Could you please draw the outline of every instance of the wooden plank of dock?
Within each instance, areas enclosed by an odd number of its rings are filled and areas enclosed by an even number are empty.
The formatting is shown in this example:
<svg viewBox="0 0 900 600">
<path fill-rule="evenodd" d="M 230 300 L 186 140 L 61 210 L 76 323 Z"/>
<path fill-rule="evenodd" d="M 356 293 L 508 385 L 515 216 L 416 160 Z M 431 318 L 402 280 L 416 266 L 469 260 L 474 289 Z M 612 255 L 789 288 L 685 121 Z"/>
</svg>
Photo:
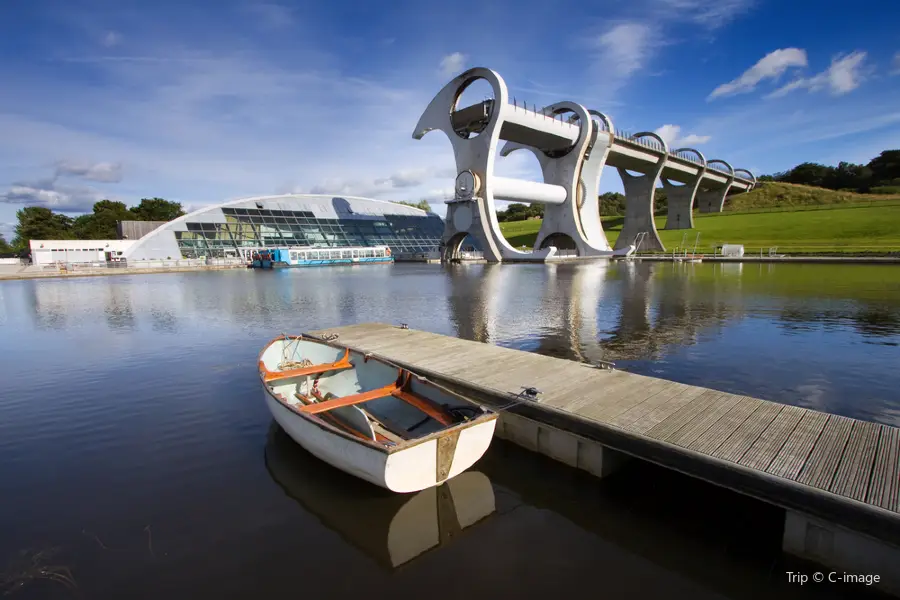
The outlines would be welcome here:
<svg viewBox="0 0 900 600">
<path fill-rule="evenodd" d="M 535 387 L 542 391 L 538 401 L 519 404 L 509 412 L 600 443 L 606 447 L 665 466 L 780 506 L 826 520 L 900 546 L 900 429 L 757 399 L 530 353 L 386 324 L 363 324 L 320 331 L 312 335 L 337 333 L 339 342 L 360 351 L 376 354 L 488 404 L 505 405 L 524 387 Z"/>
</svg>

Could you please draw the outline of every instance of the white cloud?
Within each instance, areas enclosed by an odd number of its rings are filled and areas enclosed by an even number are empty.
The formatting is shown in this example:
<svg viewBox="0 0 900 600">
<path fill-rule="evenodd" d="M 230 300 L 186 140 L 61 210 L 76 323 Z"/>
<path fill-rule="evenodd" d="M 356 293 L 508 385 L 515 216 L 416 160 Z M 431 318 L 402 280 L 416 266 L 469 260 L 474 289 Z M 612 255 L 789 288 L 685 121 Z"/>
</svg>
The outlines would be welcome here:
<svg viewBox="0 0 900 600">
<path fill-rule="evenodd" d="M 900 50 L 894 54 L 892 61 L 892 66 L 891 75 L 900 75 Z"/>
<path fill-rule="evenodd" d="M 6 192 L 0 193 L 0 203 L 42 206 L 64 212 L 91 212 L 94 202 L 111 196 L 92 187 L 65 182 L 65 177 L 104 183 L 119 183 L 122 179 L 122 164 L 107 162 L 92 163 L 64 160 L 57 162 L 52 176 L 26 181 L 14 182 Z"/>
<path fill-rule="evenodd" d="M 679 140 L 678 145 L 691 147 L 692 146 L 701 145 L 710 141 L 711 137 L 707 135 L 703 136 L 694 134 L 690 134 Z"/>
<path fill-rule="evenodd" d="M 120 182 L 122 178 L 122 165 L 119 163 L 101 162 L 92 164 L 69 161 L 59 161 L 56 167 L 56 176 L 75 176 L 87 180 L 99 182 Z"/>
<path fill-rule="evenodd" d="M 102 42 L 101 40 L 102 45 L 108 48 L 111 48 L 118 45 L 122 40 L 122 35 L 115 31 L 108 31 L 103 37 Z"/>
<path fill-rule="evenodd" d="M 727 83 L 719 85 L 710 94 L 707 99 L 711 100 L 721 97 L 750 92 L 754 90 L 757 84 L 766 79 L 776 80 L 790 68 L 807 66 L 807 56 L 804 50 L 796 48 L 777 49 L 766 55 L 739 77 Z"/>
<path fill-rule="evenodd" d="M 674 20 L 686 20 L 695 23 L 712 30 L 722 27 L 748 11 L 756 4 L 756 0 L 656 0 L 656 6 L 664 17 Z"/>
<path fill-rule="evenodd" d="M 646 23 L 629 22 L 619 24 L 599 36 L 596 40 L 596 45 L 601 52 L 600 61 L 604 69 L 623 78 L 627 78 L 645 66 L 654 45 L 653 40 L 653 28 Z"/>
<path fill-rule="evenodd" d="M 94 203 L 102 199 L 106 196 L 99 191 L 90 187 L 60 183 L 57 178 L 53 177 L 34 181 L 14 183 L 7 192 L 0 193 L 0 203 L 4 203 L 31 206 L 40 206 L 63 212 L 91 212 Z"/>
<path fill-rule="evenodd" d="M 432 188 L 448 182 L 437 167 L 453 167 L 452 149 L 438 134 L 416 142 L 410 136 L 416 116 L 409 107 L 424 107 L 434 92 L 432 85 L 416 91 L 404 87 L 409 79 L 383 77 L 373 80 L 344 75 L 333 67 L 334 61 L 308 49 L 307 61 L 281 66 L 245 49 L 208 49 L 202 53 L 159 40 L 139 55 L 108 60 L 103 56 L 80 62 L 111 87 L 80 85 L 71 80 L 60 81 L 33 73 L 19 80 L 20 93 L 0 97 L 0 164 L 36 165 L 56 162 L 59 157 L 114 156 L 117 163 L 64 162 L 59 174 L 99 181 L 119 180 L 120 164 L 128 165 L 128 184 L 114 190 L 130 198 L 158 196 L 188 204 L 216 202 L 231 197 L 289 191 L 307 191 L 311 186 L 326 192 L 367 195 L 392 193 L 391 199 L 418 199 L 417 183 Z M 60 195 L 48 197 L 46 186 L 22 186 L 0 181 L 0 193 L 10 198 L 89 207 L 90 202 L 71 202 Z M 427 164 L 436 166 L 430 172 L 416 172 Z M 375 184 L 387 175 L 388 183 Z"/>
<path fill-rule="evenodd" d="M 447 77 L 452 77 L 461 73 L 465 68 L 468 57 L 460 52 L 455 52 L 445 56 L 440 60 L 440 75 Z"/>
<path fill-rule="evenodd" d="M 647 67 L 658 49 L 665 43 L 657 25 L 648 22 L 628 21 L 613 25 L 604 32 L 582 40 L 582 44 L 590 56 L 590 64 L 585 78 L 591 82 L 585 94 L 597 106 L 609 106 L 617 104 L 616 95 L 631 79 Z"/>
<path fill-rule="evenodd" d="M 703 136 L 695 134 L 691 134 L 681 137 L 681 126 L 670 124 L 666 124 L 655 130 L 655 133 L 665 140 L 670 150 L 673 150 L 680 147 L 690 147 L 704 144 L 710 140 L 711 136 Z"/>
<path fill-rule="evenodd" d="M 370 179 L 347 179 L 340 177 L 327 178 L 309 188 L 291 186 L 287 191 L 294 193 L 337 194 L 375 197 L 387 194 L 397 194 L 399 190 L 404 190 L 416 188 L 439 179 L 451 181 L 456 174 L 455 168 L 424 167 L 420 168 L 401 170 L 387 177 L 381 177 Z M 390 200 L 401 199 L 391 196 Z"/>
<path fill-rule="evenodd" d="M 866 76 L 865 60 L 868 53 L 862 51 L 857 51 L 847 55 L 839 55 L 833 59 L 828 69 L 814 76 L 807 78 L 799 78 L 785 85 L 766 96 L 768 98 L 774 98 L 783 96 L 797 89 L 807 89 L 810 93 L 826 89 L 833 95 L 843 95 L 857 88 Z"/>
</svg>

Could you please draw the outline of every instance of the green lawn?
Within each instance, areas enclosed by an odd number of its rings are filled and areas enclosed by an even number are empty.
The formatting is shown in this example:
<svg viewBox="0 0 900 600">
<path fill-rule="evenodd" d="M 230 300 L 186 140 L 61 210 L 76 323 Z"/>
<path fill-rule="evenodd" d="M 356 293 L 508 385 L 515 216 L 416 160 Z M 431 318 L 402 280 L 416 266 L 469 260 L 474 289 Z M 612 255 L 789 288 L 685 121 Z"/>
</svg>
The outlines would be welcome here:
<svg viewBox="0 0 900 600">
<path fill-rule="evenodd" d="M 744 213 L 735 211 L 716 214 L 695 214 L 695 230 L 664 231 L 666 216 L 657 217 L 655 222 L 668 252 L 681 245 L 684 236 L 687 232 L 687 247 L 693 248 L 695 235 L 700 232 L 699 253 L 712 253 L 712 246 L 724 243 L 743 244 L 747 253 L 766 251 L 771 247 L 778 247 L 778 253 L 814 254 L 827 253 L 874 253 L 881 254 L 900 251 L 900 204 L 888 201 L 883 203 L 838 204 L 803 208 L 793 211 L 786 211 L 782 208 L 768 212 L 758 212 L 759 208 Z M 501 229 L 513 247 L 532 246 L 541 224 L 541 220 L 501 223 Z M 622 217 L 603 217 L 604 227 L 610 243 L 614 244 L 622 225 Z"/>
</svg>

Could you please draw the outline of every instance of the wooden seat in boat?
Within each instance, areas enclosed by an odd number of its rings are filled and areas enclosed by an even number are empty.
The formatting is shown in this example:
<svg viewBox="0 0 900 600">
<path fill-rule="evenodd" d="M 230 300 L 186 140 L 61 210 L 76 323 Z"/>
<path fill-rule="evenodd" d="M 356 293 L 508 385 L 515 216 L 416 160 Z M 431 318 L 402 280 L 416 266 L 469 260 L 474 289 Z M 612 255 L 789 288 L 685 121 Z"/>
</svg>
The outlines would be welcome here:
<svg viewBox="0 0 900 600">
<path fill-rule="evenodd" d="M 357 407 L 367 418 L 372 426 L 376 434 L 380 434 L 389 440 L 398 443 L 413 437 L 411 433 L 405 429 L 385 418 L 378 418 L 363 408 Z M 330 392 L 323 395 L 313 388 L 311 395 L 320 402 L 325 402 L 339 397 Z"/>
<path fill-rule="evenodd" d="M 329 411 L 338 408 L 358 404 L 391 395 L 395 391 L 399 389 L 395 382 L 386 386 L 365 392 L 335 398 L 321 402 L 305 405 L 299 411 L 311 414 L 316 414 Z"/>
<path fill-rule="evenodd" d="M 445 410 L 427 399 L 411 392 L 409 388 L 410 374 L 402 371 L 396 382 L 370 391 L 330 399 L 303 406 L 300 411 L 310 414 L 316 414 L 326 412 L 337 408 L 359 404 L 388 396 L 392 396 L 413 406 L 431 418 L 445 426 L 453 425 L 454 421 L 453 417 Z"/>
<path fill-rule="evenodd" d="M 318 416 L 324 421 L 357 437 L 364 439 L 371 440 L 369 436 L 353 427 L 342 419 L 333 414 L 326 413 Z M 398 444 L 404 440 L 388 431 L 380 429 L 377 423 L 371 422 L 374 434 L 375 441 L 383 443 L 389 443 Z M 304 406 L 315 404 L 314 400 L 296 391 L 294 395 Z M 316 393 L 314 398 L 321 398 L 321 395 Z M 372 418 L 367 414 L 367 418 Z M 328 395 L 334 396 L 329 393 Z"/>
<path fill-rule="evenodd" d="M 259 368 L 263 375 L 265 382 L 269 383 L 286 379 L 311 375 L 317 375 L 332 371 L 337 371 L 354 368 L 349 359 L 351 353 L 346 349 L 344 356 L 339 360 L 335 362 L 279 371 L 270 371 L 261 360 L 259 363 Z"/>
</svg>

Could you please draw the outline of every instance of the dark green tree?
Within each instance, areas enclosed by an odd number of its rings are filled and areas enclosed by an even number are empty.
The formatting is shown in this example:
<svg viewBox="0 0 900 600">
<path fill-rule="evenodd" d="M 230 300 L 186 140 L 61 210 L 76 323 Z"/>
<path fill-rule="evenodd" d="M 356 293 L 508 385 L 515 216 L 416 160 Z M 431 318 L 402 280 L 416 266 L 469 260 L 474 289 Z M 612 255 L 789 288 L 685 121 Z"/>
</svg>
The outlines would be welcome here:
<svg viewBox="0 0 900 600">
<path fill-rule="evenodd" d="M 72 219 L 64 215 L 53 213 L 50 209 L 43 207 L 29 206 L 16 211 L 17 223 L 15 230 L 15 237 L 12 244 L 15 251 L 19 251 L 28 248 L 29 240 L 73 239 L 72 224 Z"/>
<path fill-rule="evenodd" d="M 396 201 L 395 203 L 404 205 L 416 208 L 423 210 L 427 212 L 433 212 L 431 206 L 427 200 L 424 199 L 417 203 L 414 203 L 406 201 Z"/>
<path fill-rule="evenodd" d="M 118 221 L 129 220 L 135 220 L 135 214 L 128 209 L 124 203 L 118 201 L 102 200 L 94 204 L 93 213 L 79 216 L 74 222 L 73 229 L 75 239 L 89 239 L 93 240 L 106 239 L 114 239 L 118 236 L 116 226 Z"/>
<path fill-rule="evenodd" d="M 625 197 L 623 194 L 615 192 L 605 192 L 599 196 L 599 211 L 601 216 L 620 216 L 625 214 Z"/>
<path fill-rule="evenodd" d="M 183 209 L 181 203 L 169 201 L 161 198 L 153 197 L 155 198 L 143 198 L 138 205 L 130 209 L 136 220 L 149 221 L 170 221 L 186 214 Z"/>
<path fill-rule="evenodd" d="M 0 254 L 4 254 L 11 253 L 14 251 L 12 247 L 7 242 L 4 236 L 0 233 Z"/>
<path fill-rule="evenodd" d="M 869 162 L 868 167 L 872 173 L 873 185 L 893 185 L 893 180 L 900 179 L 900 149 L 882 151 L 880 155 Z"/>
<path fill-rule="evenodd" d="M 787 173 L 784 181 L 790 183 L 822 187 L 832 178 L 833 167 L 819 164 L 806 162 L 796 166 Z"/>
</svg>

